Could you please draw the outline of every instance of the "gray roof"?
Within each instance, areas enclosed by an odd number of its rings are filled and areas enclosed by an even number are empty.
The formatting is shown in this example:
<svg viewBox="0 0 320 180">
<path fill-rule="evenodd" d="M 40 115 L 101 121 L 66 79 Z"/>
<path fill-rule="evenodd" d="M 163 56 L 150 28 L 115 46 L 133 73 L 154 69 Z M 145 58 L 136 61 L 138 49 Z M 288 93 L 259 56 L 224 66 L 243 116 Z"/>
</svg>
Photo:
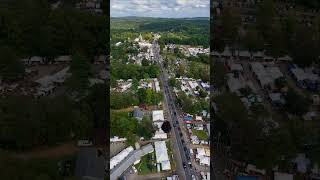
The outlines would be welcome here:
<svg viewBox="0 0 320 180">
<path fill-rule="evenodd" d="M 144 114 L 142 110 L 141 112 L 141 109 L 139 107 L 135 107 L 133 112 L 133 116 L 137 119 L 142 119 Z"/>
<path fill-rule="evenodd" d="M 103 156 L 98 157 L 97 154 L 97 149 L 95 148 L 91 148 L 87 147 L 89 148 L 81 148 L 78 153 L 77 156 L 75 173 L 76 177 L 80 180 L 103 180 L 105 175 L 105 171 L 106 161 Z"/>
<path fill-rule="evenodd" d="M 136 161 L 141 159 L 141 157 L 149 153 L 154 151 L 152 144 L 149 144 L 144 146 L 140 149 L 134 150 L 133 152 L 129 153 L 129 155 L 119 164 L 112 169 L 110 173 L 110 180 L 115 180 L 119 177 Z"/>
</svg>

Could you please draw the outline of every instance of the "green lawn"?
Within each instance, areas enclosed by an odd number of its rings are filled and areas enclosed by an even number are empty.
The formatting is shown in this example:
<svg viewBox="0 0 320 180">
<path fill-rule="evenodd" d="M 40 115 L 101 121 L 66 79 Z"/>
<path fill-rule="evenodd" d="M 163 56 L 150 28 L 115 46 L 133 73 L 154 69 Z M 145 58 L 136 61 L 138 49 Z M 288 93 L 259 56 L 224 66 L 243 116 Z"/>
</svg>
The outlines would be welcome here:
<svg viewBox="0 0 320 180">
<path fill-rule="evenodd" d="M 156 160 L 155 156 L 154 151 L 153 153 L 150 153 L 146 155 L 141 158 L 140 163 L 139 163 L 136 165 L 135 166 L 138 171 L 139 176 L 140 175 L 144 175 L 156 172 L 157 171 L 155 166 L 153 165 L 154 163 L 152 160 L 152 154 L 154 155 L 154 161 Z"/>
<path fill-rule="evenodd" d="M 208 140 L 208 136 L 205 131 L 199 130 L 194 130 L 193 128 L 192 133 L 200 139 L 198 140 Z"/>
<path fill-rule="evenodd" d="M 172 147 L 170 141 L 166 141 L 166 145 L 168 150 L 168 154 L 170 161 L 171 166 L 171 170 L 174 170 L 175 168 L 175 162 L 172 155 L 173 155 Z"/>
</svg>

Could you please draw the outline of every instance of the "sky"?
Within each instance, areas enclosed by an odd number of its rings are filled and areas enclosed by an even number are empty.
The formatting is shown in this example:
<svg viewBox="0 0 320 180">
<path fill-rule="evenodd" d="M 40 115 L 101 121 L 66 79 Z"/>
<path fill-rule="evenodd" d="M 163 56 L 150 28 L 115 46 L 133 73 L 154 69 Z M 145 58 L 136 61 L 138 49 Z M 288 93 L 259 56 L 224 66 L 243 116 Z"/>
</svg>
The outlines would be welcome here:
<svg viewBox="0 0 320 180">
<path fill-rule="evenodd" d="M 144 17 L 152 17 L 173 18 L 196 17 L 209 17 L 210 0 L 111 0 L 111 17 L 137 16 Z"/>
</svg>

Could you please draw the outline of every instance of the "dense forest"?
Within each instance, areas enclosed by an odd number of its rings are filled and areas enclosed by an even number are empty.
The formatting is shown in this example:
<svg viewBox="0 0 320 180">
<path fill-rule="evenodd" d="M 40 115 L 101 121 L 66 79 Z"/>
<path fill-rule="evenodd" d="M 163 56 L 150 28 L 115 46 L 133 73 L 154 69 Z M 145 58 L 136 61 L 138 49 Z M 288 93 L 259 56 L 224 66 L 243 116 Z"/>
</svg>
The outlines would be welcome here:
<svg viewBox="0 0 320 180">
<path fill-rule="evenodd" d="M 88 96 L 79 102 L 75 102 L 66 96 L 63 96 L 51 98 L 34 99 L 30 97 L 16 96 L 2 97 L 0 100 L 0 121 L 1 125 L 0 130 L 0 148 L 16 150 L 24 150 L 41 145 L 54 145 L 68 140 L 86 138 L 91 136 L 94 128 L 99 127 L 104 127 L 107 113 L 105 109 L 107 96 L 105 92 L 107 85 L 94 85 L 90 90 Z"/>
<path fill-rule="evenodd" d="M 0 33 L 0 47 L 7 46 L 15 51 L 16 55 L 22 58 L 35 55 L 48 57 L 49 58 L 60 55 L 73 54 L 76 52 L 80 52 L 89 57 L 92 57 L 98 54 L 104 54 L 107 48 L 107 31 L 108 31 L 106 19 L 104 15 L 98 16 L 88 12 L 77 9 L 67 3 L 56 9 L 52 9 L 50 3 L 45 0 L 16 0 L 1 4 L 0 9 L 0 24 L 1 28 Z"/>
<path fill-rule="evenodd" d="M 159 41 L 160 44 L 166 44 L 170 43 L 192 45 L 201 45 L 205 47 L 209 47 L 209 18 L 185 18 L 177 19 L 155 18 L 129 17 L 123 18 L 111 18 L 111 30 L 112 38 L 116 38 L 124 33 L 129 33 L 136 34 L 148 32 L 156 32 L 160 33 L 162 37 Z"/>
</svg>

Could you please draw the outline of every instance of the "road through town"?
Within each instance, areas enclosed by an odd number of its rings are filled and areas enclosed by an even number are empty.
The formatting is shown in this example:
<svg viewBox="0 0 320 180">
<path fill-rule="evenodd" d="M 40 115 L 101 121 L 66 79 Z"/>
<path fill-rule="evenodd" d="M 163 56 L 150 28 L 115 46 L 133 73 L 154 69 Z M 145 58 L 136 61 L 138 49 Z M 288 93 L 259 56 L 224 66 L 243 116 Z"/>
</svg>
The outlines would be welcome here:
<svg viewBox="0 0 320 180">
<path fill-rule="evenodd" d="M 188 160 L 186 159 L 190 158 L 189 150 L 186 146 L 182 144 L 182 141 L 181 141 L 183 137 L 179 136 L 179 129 L 181 132 L 181 128 L 177 128 L 173 128 L 173 131 L 170 133 L 174 136 L 172 136 L 172 142 L 174 151 L 173 152 L 175 160 L 176 166 L 176 172 L 179 176 L 179 179 L 182 179 L 191 180 L 193 175 L 195 174 L 192 169 L 188 166 Z M 174 127 L 173 124 L 179 123 L 178 118 L 177 110 L 168 86 L 168 75 L 163 67 L 162 63 L 162 59 L 160 55 L 160 48 L 156 40 L 153 43 L 153 52 L 155 60 L 159 63 L 161 72 L 160 76 L 160 80 L 164 94 L 164 103 L 167 108 L 168 116 L 169 120 L 171 120 L 171 125 Z"/>
</svg>

